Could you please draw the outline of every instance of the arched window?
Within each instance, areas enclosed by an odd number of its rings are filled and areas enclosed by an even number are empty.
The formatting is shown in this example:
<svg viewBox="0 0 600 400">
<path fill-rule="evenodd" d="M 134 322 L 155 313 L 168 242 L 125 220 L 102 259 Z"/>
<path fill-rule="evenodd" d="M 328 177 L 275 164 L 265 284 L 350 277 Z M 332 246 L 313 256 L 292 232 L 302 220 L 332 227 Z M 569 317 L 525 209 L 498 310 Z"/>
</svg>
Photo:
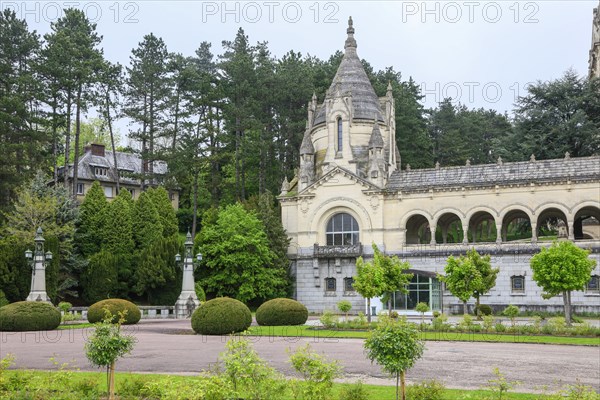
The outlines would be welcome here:
<svg viewBox="0 0 600 400">
<path fill-rule="evenodd" d="M 342 123 L 342 119 L 338 117 L 337 120 L 337 152 L 341 152 L 343 148 L 343 134 Z"/>
<path fill-rule="evenodd" d="M 349 245 L 354 245 L 359 243 L 359 227 L 357 222 L 350 214 L 344 213 L 340 213 L 333 216 L 328 222 L 326 232 L 326 241 L 328 246 Z"/>
<path fill-rule="evenodd" d="M 515 276 L 511 276 L 511 292 L 514 293 L 524 293 L 525 291 L 525 276 L 516 275 Z"/>
</svg>

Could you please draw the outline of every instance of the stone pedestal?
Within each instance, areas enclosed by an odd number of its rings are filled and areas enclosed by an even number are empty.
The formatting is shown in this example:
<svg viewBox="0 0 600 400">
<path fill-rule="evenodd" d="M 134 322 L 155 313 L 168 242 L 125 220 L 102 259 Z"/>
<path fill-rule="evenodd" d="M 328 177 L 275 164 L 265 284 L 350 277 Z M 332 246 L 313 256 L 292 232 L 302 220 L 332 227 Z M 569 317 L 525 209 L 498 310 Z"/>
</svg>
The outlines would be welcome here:
<svg viewBox="0 0 600 400">
<path fill-rule="evenodd" d="M 175 316 L 177 319 L 190 318 L 193 312 L 200 304 L 200 302 L 195 292 L 194 283 L 194 269 L 193 260 L 189 253 L 191 253 L 191 250 L 184 260 L 183 268 L 182 291 L 175 304 Z"/>
</svg>

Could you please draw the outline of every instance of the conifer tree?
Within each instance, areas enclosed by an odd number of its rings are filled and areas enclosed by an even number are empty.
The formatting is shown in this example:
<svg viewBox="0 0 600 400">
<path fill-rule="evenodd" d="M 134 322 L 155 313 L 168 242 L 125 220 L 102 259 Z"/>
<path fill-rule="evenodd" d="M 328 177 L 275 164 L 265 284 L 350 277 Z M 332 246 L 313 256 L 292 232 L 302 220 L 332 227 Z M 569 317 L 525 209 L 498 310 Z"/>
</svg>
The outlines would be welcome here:
<svg viewBox="0 0 600 400">
<path fill-rule="evenodd" d="M 135 246 L 133 239 L 133 215 L 134 203 L 130 194 L 126 189 L 122 189 L 113 201 L 106 207 L 105 211 L 108 222 L 104 225 L 102 234 L 103 242 L 102 249 L 115 254 L 132 254 Z"/>
<path fill-rule="evenodd" d="M 168 237 L 178 233 L 178 220 L 174 209 L 169 198 L 168 192 L 162 187 L 153 188 L 148 190 L 147 194 L 154 205 L 159 215 L 162 228 L 162 237 Z"/>
<path fill-rule="evenodd" d="M 132 221 L 135 245 L 138 250 L 142 250 L 150 246 L 161 238 L 163 230 L 160 220 L 160 216 L 153 203 L 149 194 L 143 191 L 135 204 Z"/>
<path fill-rule="evenodd" d="M 75 244 L 80 254 L 84 257 L 88 257 L 100 251 L 103 235 L 106 214 L 105 210 L 108 205 L 105 195 L 101 186 L 98 181 L 95 181 L 87 193 L 84 200 L 80 206 L 79 217 L 76 227 L 75 240 Z"/>
</svg>

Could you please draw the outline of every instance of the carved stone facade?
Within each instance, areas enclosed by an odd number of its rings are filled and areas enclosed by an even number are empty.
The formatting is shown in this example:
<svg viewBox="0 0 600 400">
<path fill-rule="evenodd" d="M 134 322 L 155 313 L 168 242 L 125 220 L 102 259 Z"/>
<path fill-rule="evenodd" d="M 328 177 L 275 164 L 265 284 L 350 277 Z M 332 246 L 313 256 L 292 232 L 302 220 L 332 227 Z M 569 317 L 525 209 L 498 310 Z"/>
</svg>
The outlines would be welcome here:
<svg viewBox="0 0 600 400">
<path fill-rule="evenodd" d="M 592 42 L 590 51 L 589 62 L 589 73 L 590 77 L 600 77 L 600 0 L 599 2 L 599 6 L 593 10 L 593 14 L 592 37 Z"/>
<path fill-rule="evenodd" d="M 600 157 L 572 158 L 568 153 L 561 159 L 505 163 L 500 159 L 494 164 L 412 170 L 400 168 L 400 153 L 396 147 L 394 117 L 394 101 L 390 89 L 385 97 L 377 98 L 357 55 L 354 28 L 350 19 L 344 57 L 322 104 L 314 96 L 309 103 L 308 120 L 301 151 L 301 163 L 297 176 L 282 185 L 281 202 L 283 224 L 291 240 L 288 252 L 296 278 L 296 297 L 312 311 L 333 310 L 340 299 L 352 301 L 354 311 L 364 310 L 365 300 L 352 289 L 356 257 L 372 258 L 374 243 L 387 254 L 395 255 L 411 263 L 415 275 L 408 295 L 394 296 L 394 307 L 408 313 L 418 301 L 427 301 L 433 309 L 449 310 L 461 306 L 459 300 L 444 292 L 435 274 L 442 273 L 448 256 L 464 254 L 470 247 L 492 256 L 493 264 L 500 268 L 496 288 L 481 301 L 497 308 L 512 304 L 534 309 L 559 309 L 563 298 L 541 299 L 541 289 L 532 281 L 529 261 L 532 255 L 551 243 L 547 238 L 560 232 L 565 238 L 593 251 L 591 258 L 600 259 Z M 600 292 L 591 283 L 587 291 L 572 294 L 575 310 L 600 311 Z M 380 311 L 382 304 L 374 300 L 373 305 Z M 600 266 L 591 275 L 600 275 Z"/>
</svg>

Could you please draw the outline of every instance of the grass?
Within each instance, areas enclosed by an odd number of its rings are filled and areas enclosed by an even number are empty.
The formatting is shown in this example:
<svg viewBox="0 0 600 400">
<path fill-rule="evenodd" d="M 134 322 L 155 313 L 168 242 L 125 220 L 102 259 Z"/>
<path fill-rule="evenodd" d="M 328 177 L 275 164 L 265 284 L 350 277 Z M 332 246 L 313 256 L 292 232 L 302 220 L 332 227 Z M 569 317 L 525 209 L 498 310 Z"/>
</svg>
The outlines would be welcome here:
<svg viewBox="0 0 600 400">
<path fill-rule="evenodd" d="M 434 332 L 420 332 L 421 339 L 428 341 L 456 341 L 477 342 L 528 343 L 551 344 L 592 346 L 600 346 L 600 337 L 545 336 L 539 335 L 532 335 L 485 333 Z M 345 338 L 358 338 L 362 339 L 367 338 L 369 332 L 356 330 L 340 330 L 318 329 L 307 326 L 287 326 L 265 327 L 255 326 L 248 329 L 248 334 L 256 336 L 306 337 L 329 340 L 333 340 Z"/>
<path fill-rule="evenodd" d="M 82 322 L 80 323 L 74 323 L 62 324 L 57 327 L 58 330 L 79 329 L 91 327 L 95 325 L 88 322 Z"/>
<path fill-rule="evenodd" d="M 85 386 L 94 385 L 101 392 L 105 392 L 107 387 L 106 382 L 106 374 L 102 372 L 83 372 L 64 370 L 56 371 L 6 370 L 2 372 L 2 377 L 9 382 L 27 382 L 31 383 L 35 382 L 45 385 L 47 390 L 51 391 L 60 389 L 61 395 L 69 392 L 77 393 L 75 388 Z M 149 382 L 170 384 L 188 382 L 198 378 L 189 376 L 158 374 L 147 374 L 121 373 L 117 372 L 115 380 L 117 396 L 121 386 L 125 382 L 137 381 L 144 383 Z M 491 390 L 469 390 L 447 389 L 443 393 L 442 400 L 478 399 L 491 398 L 493 394 Z M 395 397 L 395 386 L 364 385 L 370 400 L 391 399 Z M 516 393 L 507 393 L 502 398 L 506 400 L 532 400 L 540 398 L 538 394 Z M 332 398 L 337 398 L 341 390 L 350 384 L 336 383 L 333 388 Z M 9 394 L 20 398 L 17 393 L 25 388 L 14 387 Z M 141 397 L 122 396 L 123 399 L 141 399 Z M 282 400 L 292 400 L 291 394 L 280 399 Z"/>
</svg>

